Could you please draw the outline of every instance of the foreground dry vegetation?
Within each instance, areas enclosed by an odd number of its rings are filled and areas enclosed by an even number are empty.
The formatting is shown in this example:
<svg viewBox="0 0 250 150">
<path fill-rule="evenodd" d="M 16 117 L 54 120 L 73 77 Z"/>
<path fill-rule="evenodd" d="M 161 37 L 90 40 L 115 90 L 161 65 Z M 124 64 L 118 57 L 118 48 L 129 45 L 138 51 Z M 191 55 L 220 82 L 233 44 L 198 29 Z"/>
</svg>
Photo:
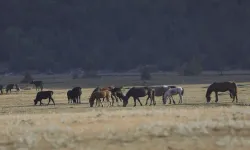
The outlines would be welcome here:
<svg viewBox="0 0 250 150">
<path fill-rule="evenodd" d="M 86 150 L 91 149 L 115 150 L 124 149 L 148 150 L 157 149 L 175 150 L 188 149 L 205 149 L 209 150 L 214 149 L 235 149 L 237 148 L 249 150 L 250 146 L 250 115 L 249 106 L 243 105 L 250 103 L 248 96 L 250 94 L 249 87 L 249 83 L 239 83 L 239 99 L 240 105 L 232 104 L 229 95 L 220 95 L 219 100 L 219 104 L 214 104 L 214 96 L 211 104 L 206 105 L 204 96 L 207 85 L 182 85 L 185 89 L 184 105 L 175 105 L 162 106 L 160 98 L 157 98 L 157 106 L 142 106 L 132 107 L 133 102 L 130 98 L 130 106 L 125 108 L 117 106 L 110 108 L 90 108 L 87 102 L 90 92 L 94 89 L 83 89 L 83 100 L 84 104 L 78 105 L 67 105 L 66 93 L 67 89 L 49 88 L 54 90 L 54 95 L 56 106 L 33 106 L 33 100 L 37 91 L 33 90 L 24 90 L 19 93 L 14 93 L 11 95 L 0 95 L 0 129 L 0 150 L 17 149 L 34 149 L 38 150 L 43 149 L 82 149 Z M 142 98 L 143 104 L 145 103 L 145 98 Z M 178 101 L 179 97 L 174 97 Z"/>
</svg>

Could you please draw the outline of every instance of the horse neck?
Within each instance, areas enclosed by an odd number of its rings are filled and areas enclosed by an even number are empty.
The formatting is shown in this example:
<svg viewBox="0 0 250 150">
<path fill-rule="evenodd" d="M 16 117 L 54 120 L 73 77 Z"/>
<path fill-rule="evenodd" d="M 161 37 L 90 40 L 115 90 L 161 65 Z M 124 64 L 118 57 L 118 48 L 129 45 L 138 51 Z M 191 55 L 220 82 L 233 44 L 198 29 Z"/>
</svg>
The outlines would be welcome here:
<svg viewBox="0 0 250 150">
<path fill-rule="evenodd" d="M 208 88 L 206 93 L 206 97 L 210 97 L 210 96 L 213 91 L 214 90 L 212 90 L 209 88 Z"/>
</svg>

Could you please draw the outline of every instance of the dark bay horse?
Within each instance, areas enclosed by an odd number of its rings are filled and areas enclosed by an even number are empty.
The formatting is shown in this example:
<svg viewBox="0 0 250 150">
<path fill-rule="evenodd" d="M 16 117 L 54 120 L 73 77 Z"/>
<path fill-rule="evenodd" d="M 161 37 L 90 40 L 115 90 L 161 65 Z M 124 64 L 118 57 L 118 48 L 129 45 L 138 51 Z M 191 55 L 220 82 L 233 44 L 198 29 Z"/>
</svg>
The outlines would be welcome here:
<svg viewBox="0 0 250 150">
<path fill-rule="evenodd" d="M 19 86 L 17 85 L 19 84 L 8 84 L 6 87 L 6 93 L 10 92 L 11 94 L 11 90 L 15 88 L 18 93 L 20 90 Z"/>
<path fill-rule="evenodd" d="M 2 95 L 3 93 L 3 85 L 0 85 L 0 89 Z"/>
<path fill-rule="evenodd" d="M 168 90 L 172 88 L 176 88 L 176 86 L 172 85 L 156 85 L 154 86 L 149 86 L 149 87 L 154 89 L 155 91 L 155 97 L 160 97 L 161 95 L 162 99 L 163 100 L 164 93 Z M 146 101 L 146 104 L 144 105 L 147 105 L 147 100 L 148 102 L 149 96 Z M 171 99 L 169 103 L 170 105 L 171 103 Z M 164 105 L 164 102 L 163 103 Z"/>
<path fill-rule="evenodd" d="M 210 85 L 207 89 L 206 96 L 207 102 L 208 104 L 211 100 L 211 96 L 210 96 L 212 92 L 215 92 L 215 95 L 216 99 L 215 101 L 217 104 L 218 100 L 218 92 L 224 92 L 229 91 L 230 95 L 230 98 L 234 99 L 232 101 L 233 103 L 236 97 L 236 103 L 238 103 L 237 88 L 237 86 L 235 82 L 232 82 L 228 81 L 226 82 L 215 82 Z"/>
<path fill-rule="evenodd" d="M 141 97 L 145 97 L 146 96 L 150 97 L 151 103 L 150 101 L 150 105 L 152 105 L 152 101 L 154 105 L 156 105 L 155 98 L 155 90 L 153 88 L 147 87 L 132 87 L 126 94 L 126 96 L 124 96 L 123 101 L 123 107 L 126 107 L 128 103 L 128 101 L 130 97 L 133 97 L 134 101 L 134 108 L 136 105 L 136 101 L 137 99 L 140 104 L 142 107 L 142 104 L 139 98 Z"/>
<path fill-rule="evenodd" d="M 32 80 L 30 83 L 30 84 L 34 84 L 36 88 L 37 91 L 39 87 L 42 92 L 43 88 L 43 81 L 36 81 Z"/>
</svg>

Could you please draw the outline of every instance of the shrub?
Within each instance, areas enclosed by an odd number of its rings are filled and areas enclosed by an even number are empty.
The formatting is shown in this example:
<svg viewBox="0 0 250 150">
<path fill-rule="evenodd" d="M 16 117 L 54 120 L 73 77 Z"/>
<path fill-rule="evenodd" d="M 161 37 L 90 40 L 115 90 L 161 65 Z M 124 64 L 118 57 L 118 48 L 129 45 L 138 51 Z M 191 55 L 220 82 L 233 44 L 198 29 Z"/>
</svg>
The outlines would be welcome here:
<svg viewBox="0 0 250 150">
<path fill-rule="evenodd" d="M 26 72 L 23 79 L 19 82 L 22 83 L 30 83 L 33 79 L 33 78 L 29 72 Z"/>
<path fill-rule="evenodd" d="M 141 80 L 151 80 L 152 76 L 151 78 L 151 73 L 149 68 L 147 67 L 143 67 L 141 70 Z"/>
</svg>

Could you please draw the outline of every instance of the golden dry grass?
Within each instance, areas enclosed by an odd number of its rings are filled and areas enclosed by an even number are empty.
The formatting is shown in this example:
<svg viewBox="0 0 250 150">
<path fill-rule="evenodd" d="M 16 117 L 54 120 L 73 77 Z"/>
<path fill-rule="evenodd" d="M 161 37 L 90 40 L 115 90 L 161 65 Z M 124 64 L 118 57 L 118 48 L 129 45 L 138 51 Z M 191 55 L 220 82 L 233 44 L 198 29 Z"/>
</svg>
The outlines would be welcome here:
<svg viewBox="0 0 250 150">
<path fill-rule="evenodd" d="M 205 149 L 209 150 L 214 149 L 244 149 L 248 150 L 250 147 L 250 115 L 249 106 L 232 104 L 229 95 L 219 95 L 219 104 L 214 104 L 214 96 L 211 104 L 205 104 L 205 100 L 204 96 L 207 84 L 196 84 L 190 85 L 186 84 L 180 85 L 185 88 L 184 104 L 180 105 L 172 105 L 162 106 L 160 98 L 156 98 L 157 106 L 141 106 L 133 107 L 133 101 L 131 98 L 129 106 L 125 108 L 117 106 L 108 108 L 89 108 L 87 101 L 89 95 L 93 88 L 83 88 L 82 104 L 78 105 L 67 105 L 66 92 L 71 85 L 76 85 L 75 83 L 58 89 L 56 83 L 46 87 L 46 89 L 53 89 L 56 106 L 33 106 L 33 100 L 36 94 L 36 90 L 23 90 L 19 93 L 14 93 L 7 95 L 0 95 L 0 104 L 1 108 L 0 113 L 0 150 L 9 149 L 34 149 L 38 150 L 43 149 L 82 149 L 86 150 L 91 149 L 113 150 L 132 149 L 140 150 L 165 149 L 173 150 L 190 149 L 196 150 Z M 249 83 L 245 82 L 239 86 L 239 100 L 240 104 L 245 104 L 249 103 Z M 145 98 L 142 98 L 142 103 L 145 104 Z M 178 102 L 178 96 L 174 97 Z"/>
</svg>

